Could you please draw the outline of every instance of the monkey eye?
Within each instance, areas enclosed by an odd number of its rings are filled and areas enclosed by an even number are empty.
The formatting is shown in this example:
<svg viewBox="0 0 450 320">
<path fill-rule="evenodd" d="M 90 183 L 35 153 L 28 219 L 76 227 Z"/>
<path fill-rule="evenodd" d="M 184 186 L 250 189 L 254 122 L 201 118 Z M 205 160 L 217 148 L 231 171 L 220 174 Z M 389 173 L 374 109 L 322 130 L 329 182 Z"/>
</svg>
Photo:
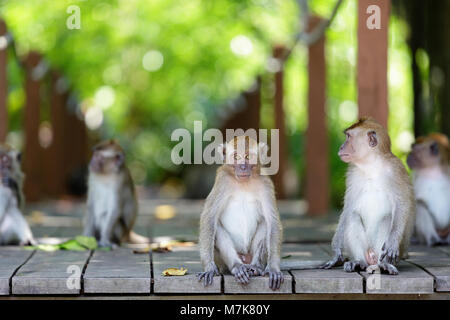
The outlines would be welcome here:
<svg viewBox="0 0 450 320">
<path fill-rule="evenodd" d="M 439 154 L 439 147 L 437 143 L 435 141 L 434 143 L 430 145 L 430 151 L 432 155 L 436 155 L 435 156 Z"/>
</svg>

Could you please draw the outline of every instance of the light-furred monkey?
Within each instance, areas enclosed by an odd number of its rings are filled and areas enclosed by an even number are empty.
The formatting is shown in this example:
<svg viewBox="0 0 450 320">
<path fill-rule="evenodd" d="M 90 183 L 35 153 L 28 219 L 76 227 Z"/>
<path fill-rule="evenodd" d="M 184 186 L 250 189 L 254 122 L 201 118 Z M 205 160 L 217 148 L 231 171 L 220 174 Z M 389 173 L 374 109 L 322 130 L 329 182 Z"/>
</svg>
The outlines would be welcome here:
<svg viewBox="0 0 450 320">
<path fill-rule="evenodd" d="M 215 182 L 212 190 L 208 196 L 200 220 L 200 228 L 199 243 L 201 260 L 205 271 L 198 274 L 199 281 L 203 280 L 205 286 L 212 284 L 214 275 L 219 275 L 219 270 L 223 272 L 230 271 L 239 283 L 247 284 L 252 276 L 269 275 L 269 287 L 274 290 L 280 288 L 283 281 L 283 275 L 280 269 L 280 252 L 282 237 L 282 228 L 276 203 L 273 185 L 269 177 L 260 174 L 260 156 L 267 154 L 267 144 L 259 143 L 247 136 L 239 136 L 218 147 L 218 152 L 224 155 L 224 163 L 217 171 Z"/>
<path fill-rule="evenodd" d="M 137 243 L 149 242 L 147 238 L 135 234 L 132 230 L 135 220 L 137 216 L 138 206 L 134 184 L 129 171 L 125 163 L 125 155 L 123 150 L 115 140 L 108 140 L 99 143 L 93 149 L 93 155 L 89 165 L 88 189 L 87 212 L 84 229 L 84 234 L 88 236 L 94 236 L 99 242 L 99 246 L 104 247 L 114 247 L 123 241 Z"/>
<path fill-rule="evenodd" d="M 391 274 L 399 274 L 395 264 L 406 254 L 414 224 L 415 208 L 413 189 L 406 170 L 400 160 L 392 154 L 390 139 L 385 128 L 373 119 L 362 119 L 345 130 L 346 140 L 340 148 L 338 154 L 343 162 L 349 163 L 347 174 L 344 206 L 332 244 L 334 255 L 332 260 L 321 266 L 327 269 L 344 263 L 344 270 L 348 272 L 363 270 L 372 273 L 379 268 L 383 272 Z"/>
<path fill-rule="evenodd" d="M 33 238 L 31 230 L 22 213 L 24 205 L 24 197 L 22 191 L 24 176 L 20 168 L 21 153 L 8 145 L 2 144 L 0 146 L 0 234 L 0 245 L 28 245 L 37 243 Z"/>
<path fill-rule="evenodd" d="M 437 133 L 432 133 L 425 137 L 419 137 L 413 145 L 412 150 L 407 159 L 408 166 L 413 170 L 414 179 L 413 182 L 416 199 L 416 215 L 415 232 L 419 241 L 428 245 L 439 244 L 450 244 L 450 144 L 448 139 L 445 135 Z"/>
</svg>

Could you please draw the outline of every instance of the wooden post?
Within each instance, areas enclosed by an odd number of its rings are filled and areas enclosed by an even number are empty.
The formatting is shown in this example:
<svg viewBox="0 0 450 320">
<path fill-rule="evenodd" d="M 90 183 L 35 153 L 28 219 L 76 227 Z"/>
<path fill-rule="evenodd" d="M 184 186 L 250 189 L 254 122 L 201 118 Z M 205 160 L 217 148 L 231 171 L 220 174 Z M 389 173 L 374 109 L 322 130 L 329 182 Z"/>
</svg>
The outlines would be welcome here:
<svg viewBox="0 0 450 320">
<path fill-rule="evenodd" d="M 51 83 L 50 114 L 52 133 L 52 142 L 48 149 L 44 150 L 44 160 L 43 167 L 45 167 L 44 171 L 51 175 L 52 179 L 46 179 L 45 184 L 46 192 L 48 196 L 56 197 L 65 194 L 65 188 L 67 161 L 65 146 L 66 143 L 70 145 L 71 141 L 66 141 L 65 127 L 67 126 L 65 113 L 67 112 L 66 103 L 66 96 L 58 90 L 58 82 L 60 78 L 60 74 L 54 70 L 51 74 Z"/>
<path fill-rule="evenodd" d="M 279 169 L 277 174 L 273 177 L 277 198 L 282 199 L 286 197 L 284 183 L 284 176 L 287 162 L 286 155 L 286 137 L 285 116 L 283 102 L 283 83 L 284 69 L 283 62 L 280 58 L 284 55 L 285 48 L 281 46 L 276 46 L 273 50 L 273 57 L 280 61 L 280 68 L 275 74 L 275 87 L 274 102 L 275 124 L 275 128 L 279 130 Z"/>
<path fill-rule="evenodd" d="M 256 89 L 242 93 L 246 103 L 246 108 L 235 113 L 230 116 L 224 123 L 222 127 L 222 130 L 225 135 L 225 129 L 237 129 L 239 128 L 245 130 L 253 128 L 258 132 L 260 125 L 260 119 L 261 97 L 261 80 L 259 76 L 256 81 Z"/>
<path fill-rule="evenodd" d="M 374 118 L 387 128 L 388 114 L 387 65 L 388 31 L 390 8 L 390 0 L 380 0 L 376 1 L 370 0 L 358 0 L 358 55 L 357 70 L 358 94 L 359 116 L 364 117 L 369 116 Z M 380 18 L 380 29 L 369 29 L 368 24 L 368 18 L 370 26 L 373 21 L 371 16 L 375 18 L 374 14 L 379 14 Z M 380 9 L 379 12 L 375 11 L 366 12 L 371 5 Z"/>
<path fill-rule="evenodd" d="M 315 43 L 310 46 L 308 52 L 308 76 L 309 80 L 308 101 L 308 126 L 306 134 L 306 177 L 305 196 L 308 203 L 308 213 L 314 216 L 323 215 L 327 213 L 329 209 L 329 168 L 328 131 L 326 121 L 326 88 L 325 51 L 325 40 L 323 36 Z M 313 29 L 320 22 L 321 18 L 317 17 L 310 17 L 310 21 L 309 30 Z"/>
<path fill-rule="evenodd" d="M 40 112 L 40 85 L 39 80 L 33 78 L 33 70 L 39 63 L 41 59 L 40 55 L 35 52 L 30 52 L 24 62 L 26 71 L 25 86 L 25 95 L 24 122 L 25 144 L 23 164 L 23 169 L 26 176 L 24 186 L 24 190 L 27 200 L 32 201 L 38 200 L 41 193 L 40 185 L 41 179 L 41 156 L 40 158 L 41 149 L 38 136 L 39 134 Z"/>
<path fill-rule="evenodd" d="M 7 101 L 7 45 L 4 47 L 0 47 L 0 143 L 5 142 L 8 130 L 8 124 Z M 7 33 L 6 23 L 2 20 L 0 20 L 0 38 L 5 36 Z"/>
</svg>

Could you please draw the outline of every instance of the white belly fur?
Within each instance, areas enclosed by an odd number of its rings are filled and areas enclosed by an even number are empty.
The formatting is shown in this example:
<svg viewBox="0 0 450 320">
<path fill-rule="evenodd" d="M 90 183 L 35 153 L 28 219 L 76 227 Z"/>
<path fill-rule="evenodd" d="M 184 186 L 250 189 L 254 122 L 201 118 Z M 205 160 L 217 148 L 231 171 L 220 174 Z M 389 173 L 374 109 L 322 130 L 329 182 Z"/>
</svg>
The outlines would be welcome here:
<svg viewBox="0 0 450 320">
<path fill-rule="evenodd" d="M 440 229 L 446 229 L 450 224 L 450 179 L 443 174 L 438 174 L 429 176 L 423 175 L 414 181 L 414 186 L 416 198 L 425 201 L 432 214 L 437 225 L 436 227 Z"/>
<path fill-rule="evenodd" d="M 381 189 L 377 184 L 368 182 L 361 191 L 355 204 L 355 211 L 361 216 L 361 220 L 364 228 L 368 246 L 377 252 L 380 250 L 383 243 L 387 238 L 390 228 L 392 213 L 392 205 L 390 201 L 386 196 L 386 191 Z"/>
<path fill-rule="evenodd" d="M 89 197 L 95 200 L 91 202 L 93 203 L 93 211 L 95 224 L 98 228 L 101 223 L 102 218 L 103 219 L 105 215 L 111 212 L 114 207 L 117 200 L 117 193 L 118 183 L 117 179 L 109 177 L 103 179 L 99 178 L 95 179 L 90 179 Z"/>
<path fill-rule="evenodd" d="M 257 208 L 257 200 L 251 193 L 242 192 L 232 197 L 228 206 L 227 206 L 220 219 L 221 224 L 231 237 L 237 252 L 245 254 L 249 253 L 251 245 L 251 241 L 255 235 L 260 218 L 260 215 Z"/>
</svg>

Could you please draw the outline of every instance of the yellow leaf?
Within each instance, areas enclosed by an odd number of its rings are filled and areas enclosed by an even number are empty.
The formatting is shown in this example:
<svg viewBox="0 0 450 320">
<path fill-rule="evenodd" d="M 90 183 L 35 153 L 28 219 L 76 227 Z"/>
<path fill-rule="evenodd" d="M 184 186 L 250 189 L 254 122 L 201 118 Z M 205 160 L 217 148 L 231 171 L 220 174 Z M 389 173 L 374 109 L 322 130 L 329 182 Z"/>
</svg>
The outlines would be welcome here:
<svg viewBox="0 0 450 320">
<path fill-rule="evenodd" d="M 180 268 L 169 268 L 163 271 L 162 274 L 164 276 L 182 276 L 186 274 L 187 273 L 187 269 L 182 267 Z"/>
</svg>

